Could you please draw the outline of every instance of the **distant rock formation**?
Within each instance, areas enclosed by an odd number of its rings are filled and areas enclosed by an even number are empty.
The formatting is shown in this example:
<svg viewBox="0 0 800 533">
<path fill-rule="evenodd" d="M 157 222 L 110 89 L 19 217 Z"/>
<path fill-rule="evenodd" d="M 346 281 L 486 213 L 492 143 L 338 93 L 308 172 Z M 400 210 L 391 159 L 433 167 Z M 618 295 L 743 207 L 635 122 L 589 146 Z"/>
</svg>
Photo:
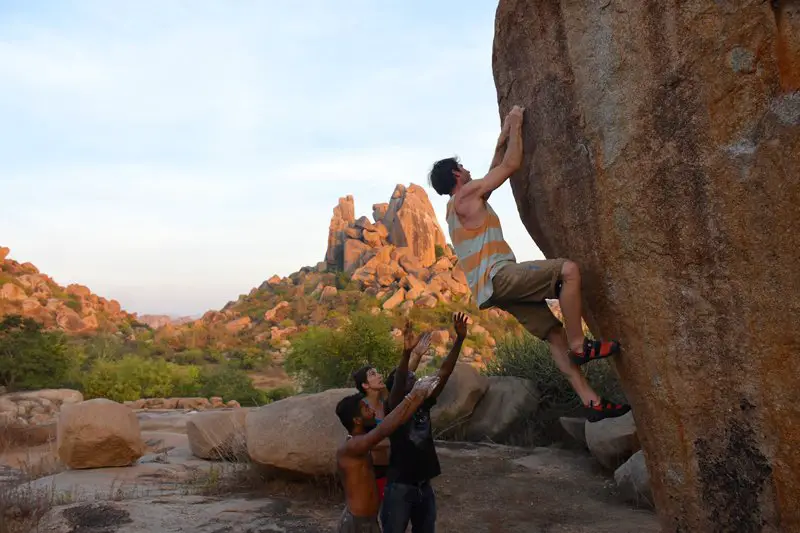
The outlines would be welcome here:
<svg viewBox="0 0 800 533">
<path fill-rule="evenodd" d="M 439 302 L 450 302 L 455 297 L 469 297 L 470 292 L 463 272 L 457 266 L 457 258 L 447 243 L 425 190 L 412 183 L 408 188 L 399 183 L 394 190 L 389 203 L 373 205 L 374 223 L 365 216 L 355 219 L 353 197 L 339 198 L 329 229 L 329 246 L 326 255 L 327 270 L 342 271 L 351 275 L 352 279 L 360 283 L 365 292 L 382 300 L 384 310 L 402 306 L 406 309 L 416 305 L 423 307 L 433 307 Z"/>
<path fill-rule="evenodd" d="M 68 333 L 89 333 L 100 329 L 115 330 L 124 323 L 129 323 L 135 316 L 122 310 L 119 302 L 98 296 L 85 286 L 74 284 L 63 287 L 59 285 L 50 277 L 41 273 L 32 263 L 20 263 L 7 257 L 11 251 L 3 246 L 0 250 L 0 316 L 15 314 L 34 319 L 46 327 L 60 329 Z"/>
<path fill-rule="evenodd" d="M 328 244 L 325 260 L 329 268 L 334 269 L 341 268 L 344 250 L 345 237 L 344 233 L 346 228 L 355 222 L 354 211 L 354 201 L 352 196 L 349 195 L 339 199 L 338 205 L 334 209 L 329 229 Z"/>
<path fill-rule="evenodd" d="M 386 212 L 381 220 L 388 230 L 390 243 L 398 247 L 408 247 L 423 267 L 429 267 L 437 260 L 436 247 L 446 248 L 447 243 L 427 194 L 422 187 L 412 184 L 407 188 L 398 183 L 393 193 Z"/>
<path fill-rule="evenodd" d="M 140 315 L 136 314 L 136 320 L 154 329 L 158 329 L 167 325 L 178 326 L 191 322 L 198 317 L 186 316 L 176 317 L 169 315 L 158 315 L 148 314 Z"/>
<path fill-rule="evenodd" d="M 429 267 L 437 261 L 437 246 L 442 254 L 448 245 L 425 190 L 420 186 L 412 184 L 408 187 L 398 183 L 391 196 L 390 203 L 373 204 L 373 222 L 364 216 L 356 220 L 353 197 L 349 196 L 339 199 L 338 205 L 334 209 L 329 229 L 328 248 L 324 259 L 329 270 L 342 270 L 349 273 L 354 271 L 361 257 L 369 250 L 390 244 L 400 248 L 408 248 L 417 261 L 424 267 Z"/>
</svg>

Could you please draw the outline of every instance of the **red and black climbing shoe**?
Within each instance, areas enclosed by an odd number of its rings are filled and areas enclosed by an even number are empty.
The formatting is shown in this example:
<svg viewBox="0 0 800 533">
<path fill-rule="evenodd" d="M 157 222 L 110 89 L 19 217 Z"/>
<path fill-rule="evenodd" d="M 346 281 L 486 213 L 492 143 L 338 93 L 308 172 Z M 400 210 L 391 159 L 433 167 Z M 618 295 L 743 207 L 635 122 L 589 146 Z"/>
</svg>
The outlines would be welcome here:
<svg viewBox="0 0 800 533">
<path fill-rule="evenodd" d="M 613 418 L 621 416 L 627 413 L 632 409 L 628 404 L 619 404 L 611 402 L 603 398 L 601 398 L 599 403 L 597 403 L 590 401 L 589 405 L 584 407 L 586 418 L 589 422 L 596 422 L 608 418 Z"/>
<path fill-rule="evenodd" d="M 584 339 L 583 350 L 581 353 L 570 350 L 569 355 L 572 362 L 579 366 L 594 360 L 597 360 L 609 357 L 620 352 L 620 345 L 619 341 L 595 340 L 588 339 Z"/>
</svg>

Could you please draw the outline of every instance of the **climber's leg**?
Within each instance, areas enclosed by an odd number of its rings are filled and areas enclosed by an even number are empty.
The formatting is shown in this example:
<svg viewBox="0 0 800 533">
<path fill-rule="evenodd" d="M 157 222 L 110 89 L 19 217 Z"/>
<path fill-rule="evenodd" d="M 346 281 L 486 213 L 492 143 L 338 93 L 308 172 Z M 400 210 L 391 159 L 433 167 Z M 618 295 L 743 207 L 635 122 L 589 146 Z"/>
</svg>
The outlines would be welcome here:
<svg viewBox="0 0 800 533">
<path fill-rule="evenodd" d="M 552 259 L 508 264 L 495 273 L 491 282 L 493 291 L 489 304 L 502 308 L 525 304 L 537 304 L 546 305 L 546 299 L 558 299 L 560 306 L 566 331 L 571 360 L 579 366 L 592 360 L 604 358 L 620 352 L 620 344 L 616 341 L 598 340 L 592 341 L 584 337 L 581 307 L 581 276 L 577 263 L 564 259 Z M 541 333 L 530 332 L 543 340 L 553 324 L 561 322 L 546 314 L 540 314 L 543 321 L 534 328 Z"/>
<path fill-rule="evenodd" d="M 564 328 L 559 325 L 551 329 L 546 338 L 551 352 L 551 355 L 558 368 L 567 378 L 573 389 L 580 398 L 583 405 L 587 406 L 591 403 L 598 403 L 602 400 L 592 388 L 578 366 L 571 361 L 568 353 L 569 351 Z"/>
<path fill-rule="evenodd" d="M 557 289 L 558 297 L 569 347 L 575 352 L 581 353 L 584 339 L 582 328 L 581 295 L 581 278 L 579 269 L 577 264 L 571 261 L 564 261 L 561 266 L 560 273 L 560 285 Z"/>
<path fill-rule="evenodd" d="M 611 403 L 600 397 L 591 387 L 578 366 L 588 361 L 608 356 L 618 351 L 618 344 L 606 341 L 585 341 L 582 332 L 580 310 L 580 277 L 573 263 L 563 259 L 534 261 L 503 266 L 492 279 L 493 293 L 490 303 L 512 314 L 533 336 L 548 342 L 552 357 L 558 368 L 567 378 L 586 409 L 587 420 L 594 421 L 609 417 L 619 416 L 630 410 L 630 406 Z M 578 306 L 573 305 L 570 312 L 577 312 L 577 322 L 580 333 L 581 351 L 577 353 L 570 349 L 564 327 L 551 311 L 546 299 L 564 298 L 564 288 L 569 284 L 566 299 L 568 304 L 574 304 L 573 299 L 578 298 Z"/>
<path fill-rule="evenodd" d="M 552 313 L 547 303 L 525 303 L 500 307 L 510 313 L 535 337 L 547 341 L 553 360 L 560 371 L 565 375 L 576 394 L 580 397 L 584 410 L 584 415 L 591 423 L 606 418 L 620 416 L 629 411 L 630 407 L 624 404 L 615 404 L 601 397 L 594 391 L 581 370 L 572 360 L 566 338 L 565 331 L 560 322 Z"/>
<path fill-rule="evenodd" d="M 593 360 L 608 357 L 620 352 L 620 344 L 616 341 L 597 340 L 593 341 L 586 339 L 583 333 L 583 328 L 581 306 L 581 275 L 577 264 L 571 261 L 564 261 L 561 268 L 559 283 L 556 288 L 567 336 L 570 352 L 570 357 L 573 363 L 581 365 Z"/>
</svg>

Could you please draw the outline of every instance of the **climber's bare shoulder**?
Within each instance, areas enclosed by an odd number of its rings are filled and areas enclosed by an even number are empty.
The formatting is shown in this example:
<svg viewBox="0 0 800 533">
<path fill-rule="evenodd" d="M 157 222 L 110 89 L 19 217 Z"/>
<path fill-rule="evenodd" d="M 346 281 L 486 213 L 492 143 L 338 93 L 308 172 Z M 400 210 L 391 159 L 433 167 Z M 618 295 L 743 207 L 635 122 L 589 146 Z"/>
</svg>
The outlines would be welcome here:
<svg viewBox="0 0 800 533">
<path fill-rule="evenodd" d="M 468 229 L 474 229 L 483 225 L 487 212 L 485 199 L 479 195 L 475 194 L 470 194 L 470 191 L 466 191 L 466 195 L 463 190 L 457 192 L 454 196 L 454 206 L 456 214 L 462 226 Z"/>
</svg>

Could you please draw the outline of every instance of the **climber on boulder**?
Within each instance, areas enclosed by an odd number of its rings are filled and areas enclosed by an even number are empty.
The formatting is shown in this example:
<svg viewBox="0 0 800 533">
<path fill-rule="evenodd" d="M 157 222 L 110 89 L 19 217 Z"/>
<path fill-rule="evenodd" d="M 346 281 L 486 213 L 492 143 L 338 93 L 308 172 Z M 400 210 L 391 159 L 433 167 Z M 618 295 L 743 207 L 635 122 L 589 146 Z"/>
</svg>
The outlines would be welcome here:
<svg viewBox="0 0 800 533">
<path fill-rule="evenodd" d="M 548 342 L 553 359 L 583 402 L 587 420 L 592 422 L 623 415 L 630 410 L 630 406 L 611 402 L 597 395 L 579 368 L 583 364 L 619 353 L 621 345 L 616 341 L 585 339 L 582 328 L 581 293 L 581 275 L 577 264 L 565 258 L 530 261 L 518 263 L 503 234 L 499 218 L 487 201 L 492 192 L 503 184 L 521 166 L 523 153 L 521 133 L 524 109 L 515 105 L 504 121 L 489 172 L 483 178 L 474 180 L 456 158 L 443 159 L 434 164 L 429 176 L 429 183 L 439 195 L 449 195 L 446 218 L 452 242 L 476 303 L 482 309 L 497 307 L 511 313 L 533 335 Z M 563 325 L 552 313 L 545 299 L 559 299 L 564 320 Z"/>
</svg>

